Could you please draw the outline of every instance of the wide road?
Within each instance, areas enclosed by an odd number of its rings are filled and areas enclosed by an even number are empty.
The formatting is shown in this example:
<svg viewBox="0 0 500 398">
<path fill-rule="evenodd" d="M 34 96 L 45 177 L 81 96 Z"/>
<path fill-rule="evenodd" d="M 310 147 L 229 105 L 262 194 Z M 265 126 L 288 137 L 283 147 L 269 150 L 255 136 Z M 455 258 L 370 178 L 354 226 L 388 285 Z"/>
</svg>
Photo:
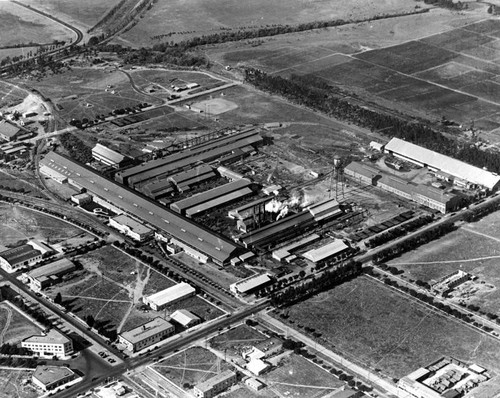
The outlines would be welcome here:
<svg viewBox="0 0 500 398">
<path fill-rule="evenodd" d="M 54 397 L 61 398 L 75 398 L 77 394 L 86 392 L 91 388 L 96 387 L 108 378 L 118 377 L 125 372 L 142 366 L 152 361 L 152 358 L 164 355 L 175 351 L 220 329 L 224 329 L 231 325 L 238 323 L 244 318 L 260 311 L 268 305 L 268 300 L 263 303 L 249 307 L 212 323 L 201 329 L 195 331 L 180 338 L 167 343 L 157 349 L 150 355 L 137 357 L 126 360 L 123 364 L 116 367 L 103 374 L 99 379 L 93 380 L 86 380 L 68 389 L 54 395 Z"/>
</svg>

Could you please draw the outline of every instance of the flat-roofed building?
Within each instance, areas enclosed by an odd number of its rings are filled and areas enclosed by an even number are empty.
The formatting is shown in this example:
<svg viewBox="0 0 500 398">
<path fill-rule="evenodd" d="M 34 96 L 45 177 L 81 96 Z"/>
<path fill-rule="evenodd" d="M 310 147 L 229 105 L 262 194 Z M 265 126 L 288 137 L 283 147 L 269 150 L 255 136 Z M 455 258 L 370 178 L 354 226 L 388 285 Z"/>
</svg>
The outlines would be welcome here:
<svg viewBox="0 0 500 398">
<path fill-rule="evenodd" d="M 17 139 L 22 135 L 24 134 L 23 130 L 22 130 L 18 127 L 4 120 L 3 120 L 1 121 L 0 122 L 0 139 L 2 139 L 6 141 L 13 141 Z"/>
<path fill-rule="evenodd" d="M 234 371 L 226 370 L 209 379 L 202 382 L 194 387 L 194 394 L 196 398 L 212 398 L 236 383 L 237 381 L 237 375 Z"/>
<path fill-rule="evenodd" d="M 263 373 L 270 368 L 269 364 L 260 359 L 254 358 L 247 363 L 246 368 L 253 374 L 257 376 L 261 375 Z"/>
<path fill-rule="evenodd" d="M 65 384 L 75 379 L 76 377 L 75 373 L 71 369 L 67 367 L 53 366 L 45 365 L 37 366 L 32 376 L 33 383 L 45 391 L 48 391 Z"/>
<path fill-rule="evenodd" d="M 184 215 L 188 214 L 193 215 L 221 205 L 251 194 L 252 194 L 252 190 L 249 188 L 253 183 L 247 179 L 241 179 L 194 195 L 174 203 L 170 205 L 170 208 L 176 212 Z"/>
<path fill-rule="evenodd" d="M 316 249 L 311 250 L 303 254 L 303 257 L 315 263 L 326 261 L 345 253 L 352 249 L 340 239 L 335 239 L 334 241 L 327 244 Z"/>
<path fill-rule="evenodd" d="M 71 196 L 71 201 L 81 206 L 92 202 L 92 197 L 90 194 L 86 193 L 79 193 L 81 194 L 76 194 Z"/>
<path fill-rule="evenodd" d="M 314 233 L 303 238 L 298 241 L 289 244 L 278 249 L 273 251 L 272 257 L 278 261 L 282 261 L 291 255 L 293 251 L 298 250 L 320 239 L 320 236 Z"/>
<path fill-rule="evenodd" d="M 41 356 L 48 357 L 52 356 L 65 357 L 73 353 L 73 344 L 72 340 L 60 332 L 54 329 L 50 329 L 46 334 L 40 335 L 34 335 L 25 339 L 21 342 L 21 346 L 30 350 Z"/>
<path fill-rule="evenodd" d="M 201 323 L 201 318 L 200 318 L 191 312 L 187 310 L 183 309 L 179 310 L 177 310 L 173 313 L 170 316 L 171 319 L 185 328 L 189 328 L 198 324 Z"/>
<path fill-rule="evenodd" d="M 152 230 L 141 223 L 128 216 L 124 214 L 121 214 L 117 216 L 109 219 L 109 225 L 114 228 L 118 230 L 122 233 L 128 236 L 137 241 L 142 242 L 150 238 L 154 235 L 153 230 Z"/>
<path fill-rule="evenodd" d="M 0 253 L 0 265 L 5 271 L 10 272 L 15 272 L 21 268 L 28 267 L 32 266 L 42 260 L 42 252 L 36 249 L 32 246 L 28 244 L 25 244 L 15 248 L 9 249 Z"/>
<path fill-rule="evenodd" d="M 260 274 L 262 275 L 252 276 L 237 282 L 230 285 L 230 289 L 233 293 L 238 294 L 244 295 L 249 294 L 254 291 L 266 286 L 272 282 L 272 278 L 267 274 Z"/>
<path fill-rule="evenodd" d="M 114 168 L 120 168 L 125 166 L 131 162 L 131 158 L 128 157 L 101 144 L 98 143 L 92 150 L 92 155 L 94 159 L 106 165 L 110 166 Z"/>
<path fill-rule="evenodd" d="M 344 212 L 340 209 L 340 205 L 336 199 L 326 199 L 312 205 L 307 206 L 307 208 L 317 222 L 329 220 L 339 216 Z"/>
<path fill-rule="evenodd" d="M 360 183 L 364 183 L 368 185 L 374 185 L 376 181 L 380 176 L 381 172 L 377 169 L 365 163 L 359 162 L 352 162 L 344 168 L 344 174 L 351 177 L 356 181 Z"/>
<path fill-rule="evenodd" d="M 60 281 L 62 276 L 74 271 L 76 268 L 75 264 L 67 258 L 64 258 L 37 268 L 26 274 L 26 277 L 29 282 L 31 287 L 35 290 L 41 290 Z"/>
<path fill-rule="evenodd" d="M 250 388 L 255 391 L 258 391 L 264 388 L 265 386 L 262 382 L 257 379 L 253 378 L 249 378 L 245 380 L 245 384 Z"/>
<path fill-rule="evenodd" d="M 169 305 L 173 304 L 185 298 L 193 296 L 196 294 L 196 289 L 187 283 L 183 282 L 180 283 L 149 296 L 143 298 L 143 302 L 151 307 L 154 311 L 160 311 Z"/>
<path fill-rule="evenodd" d="M 172 335 L 175 329 L 171 323 L 159 317 L 158 317 L 146 323 L 128 331 L 120 333 L 118 337 L 120 343 L 125 345 L 128 351 L 133 352 L 139 351 L 152 345 Z"/>
</svg>

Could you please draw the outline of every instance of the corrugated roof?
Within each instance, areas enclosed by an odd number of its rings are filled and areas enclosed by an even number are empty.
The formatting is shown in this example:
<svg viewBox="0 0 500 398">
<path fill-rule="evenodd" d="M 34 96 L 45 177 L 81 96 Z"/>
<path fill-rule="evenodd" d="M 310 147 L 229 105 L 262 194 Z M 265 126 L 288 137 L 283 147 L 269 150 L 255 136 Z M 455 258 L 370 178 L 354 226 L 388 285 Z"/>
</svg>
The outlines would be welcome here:
<svg viewBox="0 0 500 398">
<path fill-rule="evenodd" d="M 189 170 L 174 174 L 168 177 L 169 180 L 173 182 L 177 185 L 188 181 L 206 174 L 213 176 L 215 176 L 212 167 L 206 164 L 202 164 L 189 169 Z"/>
<path fill-rule="evenodd" d="M 112 163 L 117 164 L 118 164 L 123 161 L 126 157 L 122 154 L 107 147 L 103 145 L 98 143 L 92 150 L 93 157 L 98 156 L 99 156 L 108 160 Z"/>
<path fill-rule="evenodd" d="M 262 274 L 255 276 L 251 277 L 239 282 L 234 283 L 233 285 L 239 292 L 244 293 L 248 292 L 270 282 L 272 280 L 268 274 Z"/>
<path fill-rule="evenodd" d="M 186 210 L 212 200 L 223 196 L 249 186 L 253 183 L 247 179 L 242 179 L 232 182 L 228 183 L 218 187 L 199 193 L 187 198 L 174 203 L 170 205 L 170 208 L 180 213 Z"/>
<path fill-rule="evenodd" d="M 183 297 L 194 294 L 196 291 L 196 289 L 187 283 L 182 282 L 147 297 L 147 300 L 156 304 L 157 306 L 161 306 L 165 304 Z"/>
<path fill-rule="evenodd" d="M 234 255 L 238 255 L 242 248 L 230 240 L 215 234 L 211 231 L 198 225 L 194 222 L 172 211 L 141 196 L 135 192 L 116 183 L 98 174 L 92 170 L 65 157 L 54 152 L 49 152 L 41 162 L 41 166 L 58 169 L 81 187 L 127 212 L 132 214 L 162 232 L 175 237 L 185 243 L 219 262 L 223 263 L 230 260 Z M 203 242 L 197 239 L 203 235 Z"/>
<path fill-rule="evenodd" d="M 345 244 L 342 240 L 337 239 L 327 244 L 316 249 L 311 250 L 303 254 L 303 256 L 311 261 L 315 262 L 319 262 L 335 255 L 344 251 L 345 250 L 349 249 L 349 246 Z"/>
<path fill-rule="evenodd" d="M 159 317 L 158 317 L 146 323 L 128 331 L 121 333 L 120 336 L 132 344 L 140 342 L 163 331 L 173 328 L 173 325 L 169 322 Z"/>
<path fill-rule="evenodd" d="M 273 251 L 273 257 L 279 260 L 283 259 L 289 255 L 292 250 L 301 248 L 321 238 L 320 236 L 314 233 L 307 236 L 297 241 Z"/>
<path fill-rule="evenodd" d="M 59 260 L 52 263 L 47 264 L 33 270 L 27 274 L 30 278 L 37 279 L 41 277 L 47 277 L 59 273 L 67 271 L 71 271 L 75 269 L 75 265 L 67 258 L 63 258 Z"/>
<path fill-rule="evenodd" d="M 411 143 L 398 138 L 394 138 L 386 145 L 385 150 L 391 152 L 401 155 L 407 158 L 415 160 L 421 163 L 443 171 L 453 176 L 461 178 L 465 180 L 485 187 L 489 189 L 494 189 L 500 182 L 500 176 L 494 174 L 490 172 L 450 157 L 441 154 Z"/>
<path fill-rule="evenodd" d="M 218 207 L 246 196 L 252 195 L 253 191 L 249 188 L 245 188 L 238 190 L 216 198 L 196 206 L 190 208 L 186 210 L 186 215 L 190 217 L 194 215 L 203 213 L 210 209 Z"/>
<path fill-rule="evenodd" d="M 42 254 L 39 250 L 34 249 L 31 245 L 26 244 L 15 248 L 9 249 L 5 251 L 0 253 L 0 257 L 4 258 L 9 264 L 16 264 L 36 257 Z"/>
</svg>

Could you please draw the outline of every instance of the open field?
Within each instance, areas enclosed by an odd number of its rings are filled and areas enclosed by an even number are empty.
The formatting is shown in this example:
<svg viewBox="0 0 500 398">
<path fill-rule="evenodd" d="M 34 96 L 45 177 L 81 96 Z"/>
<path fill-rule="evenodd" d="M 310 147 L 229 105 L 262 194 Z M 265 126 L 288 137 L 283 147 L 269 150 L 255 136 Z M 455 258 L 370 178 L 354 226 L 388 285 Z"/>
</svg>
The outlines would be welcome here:
<svg viewBox="0 0 500 398">
<path fill-rule="evenodd" d="M 64 26 L 57 23 L 42 15 L 30 11 L 25 8 L 11 2 L 4 1 L 0 3 L 0 26 L 2 26 L 2 34 L 0 38 L 0 46 L 14 45 L 19 44 L 27 44 L 31 42 L 43 44 L 49 44 L 56 40 L 61 41 L 66 41 L 74 37 L 73 32 Z"/>
<path fill-rule="evenodd" d="M 26 96 L 28 96 L 26 92 L 11 85 L 0 81 L 0 108 L 7 107 L 21 103 Z"/>
<path fill-rule="evenodd" d="M 312 327 L 322 334 L 322 343 L 354 360 L 365 364 L 374 369 L 379 369 L 390 377 L 400 378 L 419 367 L 424 366 L 445 355 L 457 358 L 466 362 L 474 362 L 488 369 L 494 376 L 491 383 L 500 393 L 499 364 L 499 342 L 460 323 L 453 318 L 448 318 L 395 291 L 380 283 L 364 277 L 361 277 L 291 307 L 287 311 L 295 324 Z"/>
<path fill-rule="evenodd" d="M 482 310 L 500 315 L 499 307 L 500 303 L 500 273 L 497 266 L 500 256 L 498 245 L 500 235 L 498 227 L 500 223 L 500 216 L 497 212 L 487 216 L 475 223 L 465 224 L 459 229 L 438 240 L 420 247 L 418 251 L 412 251 L 387 263 L 403 270 L 408 278 L 428 282 L 439 279 L 458 270 L 462 270 L 470 273 L 479 279 L 474 282 L 469 282 L 464 285 L 464 289 L 458 289 L 462 294 L 454 294 L 454 301 L 462 301 L 468 304 L 472 303 L 479 306 Z"/>
<path fill-rule="evenodd" d="M 23 340 L 23 339 L 33 335 L 39 335 L 42 330 L 35 324 L 13 307 L 5 303 L 0 303 L 0 345 L 7 343 L 16 344 Z"/>
<path fill-rule="evenodd" d="M 239 356 L 245 348 L 256 344 L 267 339 L 266 336 L 245 324 L 240 325 L 212 338 L 210 341 L 210 346 L 216 350 L 226 353 L 231 356 Z"/>
<path fill-rule="evenodd" d="M 225 370 L 232 369 L 230 365 L 210 351 L 201 347 L 196 346 L 187 349 L 167 358 L 151 367 L 180 388 L 189 389 L 203 381 Z"/>
<path fill-rule="evenodd" d="M 308 398 L 309 397 L 320 397 L 346 384 L 327 371 L 309 361 L 301 356 L 292 353 L 288 356 L 282 358 L 278 367 L 263 376 L 264 382 L 273 390 L 277 392 L 279 396 L 288 396 Z"/>
<path fill-rule="evenodd" d="M 94 240 L 89 235 L 78 228 L 64 222 L 58 219 L 31 210 L 16 206 L 0 204 L 0 224 L 3 226 L 0 229 L 0 243 L 5 246 L 14 244 L 20 241 L 35 238 L 49 243 L 56 246 L 58 245 L 63 246 L 73 237 L 88 238 L 84 241 Z"/>
<path fill-rule="evenodd" d="M 240 30 L 263 27 L 278 24 L 296 24 L 321 20 L 361 18 L 387 13 L 410 11 L 414 9 L 415 5 L 413 1 L 407 0 L 396 1 L 392 0 L 377 1 L 371 0 L 354 0 L 347 3 L 341 1 L 325 2 L 305 2 L 298 0 L 290 0 L 286 2 L 270 2 L 266 0 L 258 0 L 250 2 L 240 2 L 236 0 L 226 0 L 222 1 L 212 0 L 176 0 L 167 2 L 158 2 L 153 7 L 139 22 L 135 27 L 120 37 L 137 45 L 150 45 L 165 41 L 177 41 L 192 37 L 221 32 L 221 30 Z M 152 38 L 158 35 L 165 35 L 160 41 Z"/>
<path fill-rule="evenodd" d="M 116 70 L 109 71 L 99 68 L 76 68 L 56 75 L 51 74 L 39 81 L 30 81 L 30 85 L 36 88 L 45 96 L 52 99 L 61 117 L 66 120 L 87 118 L 92 121 L 98 115 L 106 115 L 115 109 L 133 107 L 140 103 L 146 102 L 153 105 L 161 105 L 161 100 L 135 92 L 126 74 Z"/>
<path fill-rule="evenodd" d="M 31 381 L 33 371 L 19 370 L 8 370 L 0 369 L 0 389 L 3 398 L 36 398 L 40 396 L 40 390 L 35 389 L 31 383 L 26 383 L 23 381 Z"/>
</svg>

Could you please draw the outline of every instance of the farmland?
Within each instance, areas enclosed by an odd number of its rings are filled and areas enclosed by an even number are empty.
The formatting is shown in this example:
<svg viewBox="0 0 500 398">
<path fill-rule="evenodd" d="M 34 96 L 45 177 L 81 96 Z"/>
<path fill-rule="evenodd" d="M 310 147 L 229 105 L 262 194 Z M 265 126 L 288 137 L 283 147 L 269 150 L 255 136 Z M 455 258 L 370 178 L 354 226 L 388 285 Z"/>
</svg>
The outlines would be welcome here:
<svg viewBox="0 0 500 398">
<path fill-rule="evenodd" d="M 284 25 L 321 20 L 363 18 L 379 14 L 411 11 L 415 6 L 414 1 L 404 0 L 396 2 L 391 0 L 378 1 L 368 0 L 357 0 L 346 3 L 339 1 L 305 3 L 299 0 L 292 0 L 285 2 L 271 2 L 264 0 L 260 0 L 249 2 L 241 2 L 234 0 L 217 1 L 213 0 L 176 0 L 156 4 L 135 27 L 120 37 L 137 45 L 151 45 L 164 41 L 179 41 L 190 37 L 216 33 L 222 30 L 242 30 L 279 24 Z M 155 36 L 161 36 L 158 40 Z"/>
<path fill-rule="evenodd" d="M 30 381 L 33 373 L 32 371 L 22 370 L 12 370 L 0 369 L 0 388 L 3 398 L 36 398 L 40 396 L 40 391 L 34 388 L 32 384 L 23 382 L 26 380 Z"/>
<path fill-rule="evenodd" d="M 477 281 L 467 283 L 462 293 L 454 295 L 457 300 L 463 301 L 468 304 L 478 305 L 482 310 L 499 315 L 500 295 L 500 274 L 497 267 L 499 255 L 498 247 L 500 215 L 494 212 L 475 223 L 465 224 L 459 229 L 434 242 L 424 245 L 417 251 L 407 253 L 387 263 L 404 271 L 404 275 L 410 279 L 428 282 L 439 279 L 458 270 L 466 271 L 477 277 Z"/>
<path fill-rule="evenodd" d="M 151 367 L 180 388 L 186 389 L 190 389 L 202 381 L 214 376 L 218 373 L 228 369 L 232 369 L 230 365 L 210 351 L 201 347 L 196 346 L 187 349 L 167 358 Z"/>
<path fill-rule="evenodd" d="M 391 377 L 399 378 L 409 373 L 419 366 L 424 366 L 444 355 L 448 355 L 466 361 L 473 361 L 489 369 L 496 376 L 499 371 L 499 343 L 494 339 L 484 335 L 460 323 L 454 319 L 446 317 L 408 298 L 380 283 L 364 277 L 360 277 L 287 309 L 291 320 L 300 327 L 314 327 L 321 335 L 322 343 L 354 360 L 379 370 Z M 497 378 L 496 389 L 500 388 Z"/>
<path fill-rule="evenodd" d="M 7 343 L 12 344 L 16 344 L 25 338 L 35 335 L 39 335 L 41 331 L 39 327 L 22 314 L 14 307 L 3 302 L 0 306 L 0 345 Z"/>
</svg>

